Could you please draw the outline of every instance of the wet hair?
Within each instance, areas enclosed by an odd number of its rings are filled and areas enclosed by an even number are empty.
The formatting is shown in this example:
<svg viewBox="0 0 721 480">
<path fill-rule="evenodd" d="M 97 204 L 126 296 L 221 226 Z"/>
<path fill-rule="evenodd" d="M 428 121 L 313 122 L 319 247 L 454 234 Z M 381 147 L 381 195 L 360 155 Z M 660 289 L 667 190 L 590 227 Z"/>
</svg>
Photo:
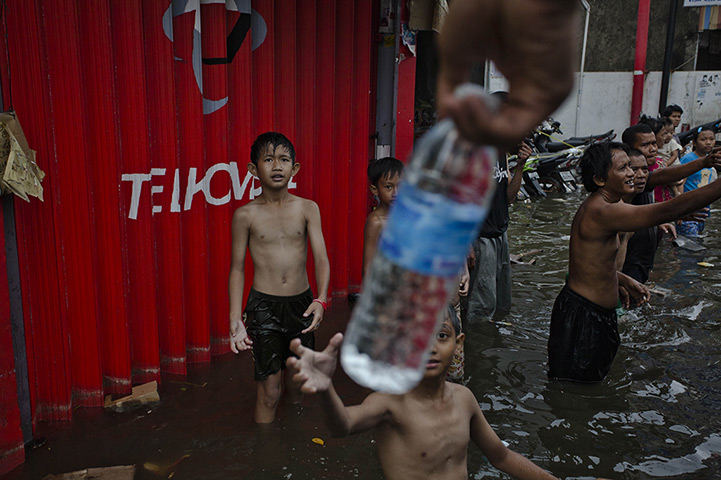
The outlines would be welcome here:
<svg viewBox="0 0 721 480">
<path fill-rule="evenodd" d="M 584 153 L 579 162 L 579 169 L 584 186 L 587 191 L 593 193 L 601 187 L 593 180 L 596 178 L 605 181 L 608 177 L 608 171 L 612 162 L 612 150 L 621 150 L 628 154 L 629 148 L 626 144 L 615 142 L 604 142 L 597 144 L 591 145 Z"/>
<path fill-rule="evenodd" d="M 633 156 L 634 157 L 643 157 L 645 161 L 645 156 L 640 150 L 633 148 L 629 148 L 628 153 L 629 158 Z"/>
<path fill-rule="evenodd" d="M 673 104 L 666 106 L 661 113 L 662 117 L 669 117 L 675 112 L 679 112 L 677 113 L 683 114 L 683 110 L 680 106 Z"/>
<path fill-rule="evenodd" d="M 693 142 L 695 143 L 697 140 L 701 132 L 705 131 L 709 131 L 715 135 L 716 131 L 712 128 L 707 126 L 701 126 L 696 129 L 693 133 Z"/>
<path fill-rule="evenodd" d="M 622 134 L 622 139 L 623 143 L 632 148 L 636 140 L 638 134 L 654 133 L 653 129 L 649 125 L 642 123 L 640 123 L 635 125 L 631 126 L 624 130 Z"/>
<path fill-rule="evenodd" d="M 459 318 L 455 309 L 452 305 L 448 304 L 447 309 L 447 314 L 450 320 L 454 330 L 456 337 L 461 334 L 461 323 Z"/>
<path fill-rule="evenodd" d="M 284 147 L 289 151 L 291 159 L 295 163 L 296 154 L 292 142 L 283 134 L 269 131 L 261 134 L 256 138 L 251 147 L 250 154 L 250 158 L 252 163 L 257 166 L 258 160 L 264 148 L 268 146 L 272 147 L 274 151 L 279 147 Z"/>
<path fill-rule="evenodd" d="M 368 179 L 372 185 L 377 186 L 378 181 L 382 178 L 390 178 L 396 175 L 402 175 L 404 168 L 404 164 L 399 160 L 393 157 L 385 157 L 372 161 L 368 166 L 367 171 Z"/>
</svg>

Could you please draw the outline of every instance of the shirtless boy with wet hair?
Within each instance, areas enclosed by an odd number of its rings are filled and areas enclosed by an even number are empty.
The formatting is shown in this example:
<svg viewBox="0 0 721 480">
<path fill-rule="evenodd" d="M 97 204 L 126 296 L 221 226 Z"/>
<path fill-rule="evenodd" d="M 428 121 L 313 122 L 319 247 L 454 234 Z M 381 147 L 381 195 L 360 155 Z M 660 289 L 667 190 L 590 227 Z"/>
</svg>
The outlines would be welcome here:
<svg viewBox="0 0 721 480">
<path fill-rule="evenodd" d="M 299 358 L 289 357 L 288 364 L 300 370 L 293 379 L 301 385 L 304 393 L 318 393 L 326 422 L 334 436 L 340 437 L 373 429 L 380 462 L 386 479 L 467 479 L 467 451 L 469 439 L 473 441 L 484 453 L 493 466 L 517 478 L 527 480 L 543 480 L 556 478 L 519 454 L 507 448 L 488 424 L 473 393 L 465 386 L 446 381 L 446 374 L 454 354 L 464 341 L 464 335 L 460 330 L 460 323 L 453 308 L 449 306 L 432 350 L 423 379 L 412 391 L 403 395 L 393 395 L 376 392 L 369 395 L 360 405 L 346 407 L 334 389 L 331 380 L 337 364 L 337 356 L 344 335 L 337 333 L 322 352 L 315 352 L 302 346 L 298 340 L 291 342 L 291 349 Z"/>
<path fill-rule="evenodd" d="M 363 258 L 362 273 L 364 277 L 375 254 L 380 235 L 387 221 L 392 203 L 395 199 L 404 169 L 404 164 L 399 160 L 393 157 L 385 157 L 372 161 L 367 168 L 367 172 L 370 190 L 378 199 L 378 205 L 367 217 L 364 228 Z"/>
<path fill-rule="evenodd" d="M 648 296 L 647 290 L 641 289 L 640 284 L 616 270 L 616 258 L 619 245 L 618 233 L 640 230 L 674 220 L 695 211 L 721 197 L 721 181 L 660 204 L 632 205 L 621 201 L 622 197 L 634 193 L 634 172 L 631 168 L 626 144 L 606 143 L 589 147 L 580 161 L 581 174 L 585 188 L 591 193 L 579 208 L 572 223 L 569 252 L 569 274 L 567 283 L 557 298 L 553 309 L 548 346 L 550 377 L 580 381 L 599 381 L 605 378 L 620 343 L 615 309 L 619 298 L 619 286 L 624 287 L 631 296 Z"/>
<path fill-rule="evenodd" d="M 314 348 L 314 332 L 320 326 L 326 306 L 330 275 L 330 268 L 322 232 L 319 208 L 315 202 L 290 194 L 287 187 L 291 177 L 298 173 L 301 165 L 295 161 L 295 151 L 291 142 L 281 133 L 267 132 L 258 136 L 251 148 L 251 161 L 248 165 L 248 171 L 259 179 L 263 192 L 252 201 L 236 210 L 232 220 L 232 253 L 229 280 L 230 320 L 230 345 L 233 352 L 238 353 L 252 348 L 257 386 L 255 417 L 256 423 L 269 423 L 273 421 L 282 390 L 282 370 L 290 353 L 289 346 L 292 339 L 297 338 L 308 348 Z M 246 324 L 242 306 L 246 249 L 250 252 L 254 270 L 253 281 L 245 308 Z M 312 250 L 319 297 L 314 298 L 308 280 L 306 269 L 308 242 Z M 289 389 L 297 390 L 288 374 L 285 381 Z"/>
</svg>

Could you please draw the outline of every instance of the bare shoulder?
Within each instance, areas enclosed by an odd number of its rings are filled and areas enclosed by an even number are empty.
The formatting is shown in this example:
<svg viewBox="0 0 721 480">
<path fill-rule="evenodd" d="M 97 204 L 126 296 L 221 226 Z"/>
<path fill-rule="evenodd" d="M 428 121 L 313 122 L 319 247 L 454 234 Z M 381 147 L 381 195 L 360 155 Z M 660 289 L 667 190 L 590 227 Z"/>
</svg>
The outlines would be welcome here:
<svg viewBox="0 0 721 480">
<path fill-rule="evenodd" d="M 235 210 L 233 214 L 232 221 L 234 225 L 239 224 L 249 223 L 252 217 L 257 210 L 257 205 L 254 200 L 239 207 Z"/>
<path fill-rule="evenodd" d="M 454 400 L 460 403 L 470 403 L 474 405 L 478 403 L 476 398 L 472 391 L 467 387 L 463 385 L 450 382 L 446 382 L 446 388 L 448 388 L 451 395 L 453 396 Z"/>
<path fill-rule="evenodd" d="M 304 211 L 319 211 L 319 208 L 316 202 L 310 199 L 305 198 L 296 196 L 293 196 L 294 200 L 299 202 Z"/>
<path fill-rule="evenodd" d="M 478 401 L 473 392 L 466 386 L 450 382 L 446 382 L 446 386 L 448 394 L 452 399 L 453 404 L 461 411 L 462 411 L 470 417 L 472 417 L 481 411 Z"/>
<path fill-rule="evenodd" d="M 299 203 L 300 210 L 307 221 L 314 221 L 320 217 L 320 211 L 319 207 L 315 201 L 308 199 L 300 197 L 294 196 L 294 201 Z"/>
<path fill-rule="evenodd" d="M 403 396 L 385 394 L 381 392 L 373 392 L 364 399 L 361 406 L 369 414 L 382 420 L 397 417 L 398 407 Z"/>
<path fill-rule="evenodd" d="M 367 233 L 378 232 L 383 228 L 385 223 L 383 218 L 379 215 L 378 215 L 377 211 L 373 211 L 368 215 L 366 219 L 364 228 Z"/>
</svg>

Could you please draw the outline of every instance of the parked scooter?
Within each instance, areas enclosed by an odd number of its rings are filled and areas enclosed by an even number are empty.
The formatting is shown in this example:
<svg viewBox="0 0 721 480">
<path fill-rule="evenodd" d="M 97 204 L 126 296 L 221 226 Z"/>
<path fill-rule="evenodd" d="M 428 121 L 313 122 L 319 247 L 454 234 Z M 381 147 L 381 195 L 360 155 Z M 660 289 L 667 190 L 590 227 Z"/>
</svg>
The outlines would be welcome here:
<svg viewBox="0 0 721 480">
<path fill-rule="evenodd" d="M 558 140 L 553 134 L 562 134 L 559 122 L 549 118 L 543 122 L 533 133 L 533 138 L 525 140 L 534 150 L 535 154 L 529 158 L 524 169 L 522 186 L 520 196 L 527 198 L 542 197 L 549 193 L 569 193 L 577 190 L 581 183 L 576 171 L 578 161 L 588 146 L 599 142 L 612 140 L 615 136 L 612 130 L 599 135 L 594 135 L 583 137 L 572 137 L 565 140 Z"/>
</svg>

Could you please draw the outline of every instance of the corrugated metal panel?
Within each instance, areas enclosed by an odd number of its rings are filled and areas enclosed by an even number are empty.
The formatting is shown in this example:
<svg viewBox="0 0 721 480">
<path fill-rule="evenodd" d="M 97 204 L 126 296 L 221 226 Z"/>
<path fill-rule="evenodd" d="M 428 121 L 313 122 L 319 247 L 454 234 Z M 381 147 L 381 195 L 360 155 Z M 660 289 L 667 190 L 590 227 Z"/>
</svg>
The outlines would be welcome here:
<svg viewBox="0 0 721 480">
<path fill-rule="evenodd" d="M 365 169 L 371 155 L 369 138 L 372 61 L 372 3 L 361 0 L 270 1 L 194 0 L 168 2 L 91 0 L 67 2 L 7 0 L 6 16 L 10 74 L 1 72 L 5 104 L 15 109 L 46 176 L 45 202 L 15 203 L 34 419 L 69 419 L 73 405 L 99 405 L 105 393 L 126 393 L 132 384 L 159 378 L 160 370 L 184 374 L 188 362 L 207 362 L 212 354 L 227 353 L 228 309 L 227 289 L 232 211 L 256 196 L 258 184 L 246 172 L 250 146 L 256 135 L 268 130 L 282 131 L 295 143 L 301 168 L 293 192 L 319 203 L 331 262 L 331 288 L 335 295 L 358 289 L 367 191 Z M 252 268 L 247 268 L 246 290 L 251 286 Z"/>
</svg>

